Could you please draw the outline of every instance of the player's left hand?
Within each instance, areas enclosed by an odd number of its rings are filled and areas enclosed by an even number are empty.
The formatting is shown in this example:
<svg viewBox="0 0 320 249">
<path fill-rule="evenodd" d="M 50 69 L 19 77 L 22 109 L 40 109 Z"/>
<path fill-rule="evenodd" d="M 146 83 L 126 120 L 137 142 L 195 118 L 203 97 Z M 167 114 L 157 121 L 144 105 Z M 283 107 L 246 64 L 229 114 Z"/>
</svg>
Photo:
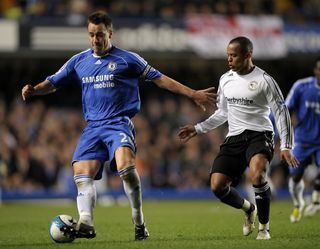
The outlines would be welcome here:
<svg viewBox="0 0 320 249">
<path fill-rule="evenodd" d="M 195 102 L 198 106 L 200 106 L 203 111 L 206 111 L 206 106 L 214 106 L 215 108 L 217 101 L 218 103 L 218 95 L 215 91 L 215 87 L 211 87 L 209 88 L 195 91 L 193 98 Z"/>
<path fill-rule="evenodd" d="M 197 133 L 194 126 L 189 124 L 190 125 L 187 125 L 183 127 L 179 128 L 178 135 L 181 140 L 185 143 L 193 137 L 197 135 Z"/>
<path fill-rule="evenodd" d="M 290 166 L 294 168 L 297 168 L 299 166 L 299 162 L 295 156 L 293 155 L 292 150 L 282 150 L 280 154 L 281 158 L 281 160 L 287 161 L 285 162 Z"/>
<path fill-rule="evenodd" d="M 23 100 L 26 101 L 26 99 L 30 97 L 35 91 L 34 87 L 32 85 L 28 84 L 26 85 L 22 88 L 22 92 L 21 92 Z"/>
</svg>

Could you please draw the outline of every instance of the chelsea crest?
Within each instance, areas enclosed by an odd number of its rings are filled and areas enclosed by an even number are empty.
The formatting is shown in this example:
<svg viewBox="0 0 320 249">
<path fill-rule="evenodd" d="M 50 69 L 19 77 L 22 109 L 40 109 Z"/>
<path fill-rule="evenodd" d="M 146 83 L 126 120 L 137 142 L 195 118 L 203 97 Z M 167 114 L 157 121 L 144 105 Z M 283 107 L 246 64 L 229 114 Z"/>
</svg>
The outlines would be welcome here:
<svg viewBox="0 0 320 249">
<path fill-rule="evenodd" d="M 114 71 L 117 67 L 117 64 L 114 62 L 109 62 L 109 65 L 108 63 L 107 67 L 110 71 Z"/>
</svg>

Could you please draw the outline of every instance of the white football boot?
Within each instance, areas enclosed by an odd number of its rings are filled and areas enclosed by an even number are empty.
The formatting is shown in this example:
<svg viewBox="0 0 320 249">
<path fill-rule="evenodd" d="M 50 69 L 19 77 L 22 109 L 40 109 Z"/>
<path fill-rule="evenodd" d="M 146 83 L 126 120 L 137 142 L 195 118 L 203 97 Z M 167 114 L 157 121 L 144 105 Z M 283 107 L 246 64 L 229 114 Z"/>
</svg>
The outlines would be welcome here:
<svg viewBox="0 0 320 249">
<path fill-rule="evenodd" d="M 269 222 L 266 224 L 260 224 L 259 222 L 259 229 L 258 234 L 256 238 L 258 240 L 270 240 L 271 238 L 269 230 Z"/>
<path fill-rule="evenodd" d="M 250 213 L 249 214 L 245 213 L 245 219 L 243 227 L 243 235 L 246 236 L 247 236 L 252 233 L 255 227 L 255 219 L 257 215 L 257 208 L 255 204 L 254 208 L 255 207 L 253 211 Z"/>
</svg>

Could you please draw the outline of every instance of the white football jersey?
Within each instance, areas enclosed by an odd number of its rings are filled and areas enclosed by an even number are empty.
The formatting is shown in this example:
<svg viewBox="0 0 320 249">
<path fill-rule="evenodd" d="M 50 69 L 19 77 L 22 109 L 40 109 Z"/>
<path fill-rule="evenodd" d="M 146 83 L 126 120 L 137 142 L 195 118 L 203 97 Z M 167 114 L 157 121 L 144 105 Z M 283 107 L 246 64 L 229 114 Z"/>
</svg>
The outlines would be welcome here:
<svg viewBox="0 0 320 249">
<path fill-rule="evenodd" d="M 229 129 L 227 136 L 232 136 L 240 134 L 245 130 L 262 131 L 273 131 L 273 126 L 269 116 L 271 110 L 275 118 L 281 141 L 281 149 L 291 149 L 293 145 L 293 130 L 290 119 L 290 115 L 279 87 L 275 80 L 263 70 L 256 66 L 251 73 L 244 75 L 240 75 L 231 70 L 221 76 L 218 89 L 219 99 L 216 112 L 203 122 L 199 123 L 195 126 L 197 133 L 205 133 L 215 128 L 228 121 Z"/>
</svg>

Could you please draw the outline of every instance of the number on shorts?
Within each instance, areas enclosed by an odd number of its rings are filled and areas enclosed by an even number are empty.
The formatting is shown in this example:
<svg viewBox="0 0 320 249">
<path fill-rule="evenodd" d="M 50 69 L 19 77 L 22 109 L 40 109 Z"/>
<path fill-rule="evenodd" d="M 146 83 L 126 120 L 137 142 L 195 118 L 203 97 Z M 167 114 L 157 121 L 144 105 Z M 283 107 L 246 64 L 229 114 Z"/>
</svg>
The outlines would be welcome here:
<svg viewBox="0 0 320 249">
<path fill-rule="evenodd" d="M 128 140 L 128 136 L 124 133 L 120 132 L 122 133 L 118 133 L 122 136 L 121 143 L 123 143 L 130 141 Z"/>
</svg>

